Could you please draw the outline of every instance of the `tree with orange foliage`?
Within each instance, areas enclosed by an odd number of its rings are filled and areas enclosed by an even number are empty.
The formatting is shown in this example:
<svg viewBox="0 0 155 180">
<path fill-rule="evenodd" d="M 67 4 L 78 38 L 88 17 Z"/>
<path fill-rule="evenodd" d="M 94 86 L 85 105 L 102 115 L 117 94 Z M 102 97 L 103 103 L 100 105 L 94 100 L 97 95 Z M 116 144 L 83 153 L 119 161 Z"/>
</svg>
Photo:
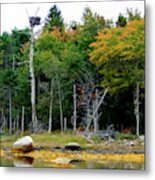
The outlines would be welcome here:
<svg viewBox="0 0 155 180">
<path fill-rule="evenodd" d="M 95 42 L 89 46 L 94 49 L 90 54 L 90 61 L 98 67 L 99 71 L 102 76 L 102 80 L 101 84 L 105 87 L 109 87 L 111 93 L 117 93 L 127 88 L 132 87 L 134 88 L 134 113 L 136 117 L 136 133 L 139 137 L 139 130 L 140 114 L 139 110 L 140 102 L 140 95 L 144 89 L 144 58 L 145 54 L 144 53 L 144 19 L 141 18 L 140 20 L 131 21 L 124 27 L 105 28 L 103 31 L 99 32 Z"/>
</svg>

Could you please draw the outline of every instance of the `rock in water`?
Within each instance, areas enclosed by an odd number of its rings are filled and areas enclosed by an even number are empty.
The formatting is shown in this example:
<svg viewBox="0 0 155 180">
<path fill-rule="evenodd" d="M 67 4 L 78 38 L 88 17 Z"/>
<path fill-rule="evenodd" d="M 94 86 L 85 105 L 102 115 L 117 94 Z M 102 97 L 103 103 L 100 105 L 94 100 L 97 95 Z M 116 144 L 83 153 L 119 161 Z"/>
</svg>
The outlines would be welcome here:
<svg viewBox="0 0 155 180">
<path fill-rule="evenodd" d="M 66 158 L 58 158 L 52 161 L 53 162 L 59 164 L 69 164 L 71 160 L 72 159 Z"/>
<path fill-rule="evenodd" d="M 67 144 L 66 143 L 65 148 L 66 150 L 79 151 L 83 150 L 82 149 L 81 147 L 78 143 L 72 142 Z"/>
<path fill-rule="evenodd" d="M 33 141 L 31 137 L 30 136 L 26 136 L 16 141 L 13 145 L 13 150 L 16 151 L 29 152 L 33 150 Z"/>
</svg>

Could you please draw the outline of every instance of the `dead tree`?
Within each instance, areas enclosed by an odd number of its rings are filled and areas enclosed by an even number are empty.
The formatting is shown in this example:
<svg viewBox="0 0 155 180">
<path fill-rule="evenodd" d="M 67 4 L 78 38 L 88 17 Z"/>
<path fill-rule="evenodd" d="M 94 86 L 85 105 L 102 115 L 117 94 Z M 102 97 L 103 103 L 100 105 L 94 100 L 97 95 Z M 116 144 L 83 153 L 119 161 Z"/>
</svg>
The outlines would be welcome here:
<svg viewBox="0 0 155 180">
<path fill-rule="evenodd" d="M 138 137 L 140 133 L 139 130 L 140 121 L 139 104 L 140 104 L 139 99 L 139 90 L 140 92 L 139 88 L 139 84 L 137 81 L 136 88 L 134 96 L 134 104 L 135 108 L 134 106 L 134 112 L 136 119 L 136 134 Z"/>
<path fill-rule="evenodd" d="M 21 133 L 24 133 L 24 120 L 25 112 L 25 108 L 26 107 L 22 106 L 22 111 L 21 124 Z"/>
<path fill-rule="evenodd" d="M 10 87 L 9 92 L 9 133 L 12 134 L 12 91 Z"/>
<path fill-rule="evenodd" d="M 67 119 L 68 118 L 64 117 L 64 132 L 68 131 L 67 130 Z"/>
<path fill-rule="evenodd" d="M 52 127 L 52 116 L 53 102 L 53 91 L 54 79 L 52 79 L 50 83 L 50 98 L 49 111 L 49 119 L 48 132 L 51 133 Z"/>
<path fill-rule="evenodd" d="M 36 85 L 35 78 L 34 65 L 33 61 L 34 53 L 34 28 L 35 26 L 40 24 L 40 17 L 35 16 L 33 17 L 29 17 L 29 21 L 31 29 L 31 35 L 30 44 L 29 61 L 29 70 L 30 74 L 31 88 L 31 115 L 33 126 L 33 131 L 36 132 L 37 128 L 38 120 L 37 122 L 36 106 L 36 88 L 35 83 Z"/>
<path fill-rule="evenodd" d="M 63 123 L 63 112 L 62 99 L 62 94 L 60 84 L 60 78 L 58 76 L 57 74 L 57 79 L 58 93 L 59 106 L 60 118 L 60 128 L 62 132 L 64 130 Z"/>
<path fill-rule="evenodd" d="M 88 120 L 86 131 L 88 131 L 91 124 L 92 120 L 94 120 L 94 125 L 95 129 L 94 127 L 94 132 L 97 132 L 97 128 L 98 124 L 97 122 L 100 116 L 100 114 L 98 114 L 98 111 L 100 107 L 104 101 L 104 99 L 108 91 L 108 88 L 106 88 L 103 94 L 100 99 L 96 105 L 96 106 L 93 111 L 93 113 L 89 115 L 89 122 Z"/>
<path fill-rule="evenodd" d="M 77 123 L 76 120 L 77 122 L 77 118 L 76 105 L 76 86 L 74 83 L 73 88 L 73 103 L 74 107 L 73 116 L 74 120 L 73 121 L 73 129 L 75 132 L 77 127 Z"/>
</svg>

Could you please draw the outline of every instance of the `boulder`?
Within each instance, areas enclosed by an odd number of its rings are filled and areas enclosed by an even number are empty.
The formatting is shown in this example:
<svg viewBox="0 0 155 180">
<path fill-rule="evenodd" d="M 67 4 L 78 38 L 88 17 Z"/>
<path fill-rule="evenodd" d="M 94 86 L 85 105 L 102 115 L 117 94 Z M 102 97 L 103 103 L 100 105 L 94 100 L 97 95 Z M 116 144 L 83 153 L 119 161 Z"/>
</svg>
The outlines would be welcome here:
<svg viewBox="0 0 155 180">
<path fill-rule="evenodd" d="M 33 141 L 31 137 L 30 136 L 26 136 L 16 141 L 13 145 L 13 151 L 17 151 L 28 152 L 32 151 L 34 148 Z"/>
<path fill-rule="evenodd" d="M 65 145 L 65 150 L 77 151 L 81 151 L 82 149 L 80 145 L 78 143 L 74 142 L 71 142 Z"/>
</svg>

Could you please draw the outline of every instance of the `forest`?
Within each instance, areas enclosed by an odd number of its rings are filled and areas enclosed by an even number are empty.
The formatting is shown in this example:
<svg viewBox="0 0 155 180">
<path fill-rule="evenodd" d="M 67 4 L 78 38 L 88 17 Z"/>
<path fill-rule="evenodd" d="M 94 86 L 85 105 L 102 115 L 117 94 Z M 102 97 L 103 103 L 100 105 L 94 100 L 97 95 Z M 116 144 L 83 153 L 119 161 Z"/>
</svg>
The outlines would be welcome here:
<svg viewBox="0 0 155 180">
<path fill-rule="evenodd" d="M 97 13 L 92 11 L 89 7 L 85 8 L 81 16 L 82 20 L 80 23 L 73 21 L 69 24 L 66 24 L 57 5 L 53 5 L 49 10 L 49 12 L 40 31 L 36 33 L 35 28 L 40 25 L 41 21 L 40 17 L 29 17 L 30 27 L 23 29 L 13 29 L 11 33 L 3 32 L 0 37 L 0 128 L 1 134 L 20 134 L 26 132 L 31 133 L 56 132 L 65 132 L 69 131 L 78 132 L 92 132 L 97 135 L 99 131 L 107 129 L 109 126 L 113 126 L 114 130 L 123 133 L 130 133 L 138 136 L 145 133 L 145 96 L 144 81 L 145 75 L 144 71 L 145 67 L 144 19 L 138 10 L 127 9 L 125 15 L 120 13 L 115 23 L 113 19 L 106 19 Z"/>
</svg>

